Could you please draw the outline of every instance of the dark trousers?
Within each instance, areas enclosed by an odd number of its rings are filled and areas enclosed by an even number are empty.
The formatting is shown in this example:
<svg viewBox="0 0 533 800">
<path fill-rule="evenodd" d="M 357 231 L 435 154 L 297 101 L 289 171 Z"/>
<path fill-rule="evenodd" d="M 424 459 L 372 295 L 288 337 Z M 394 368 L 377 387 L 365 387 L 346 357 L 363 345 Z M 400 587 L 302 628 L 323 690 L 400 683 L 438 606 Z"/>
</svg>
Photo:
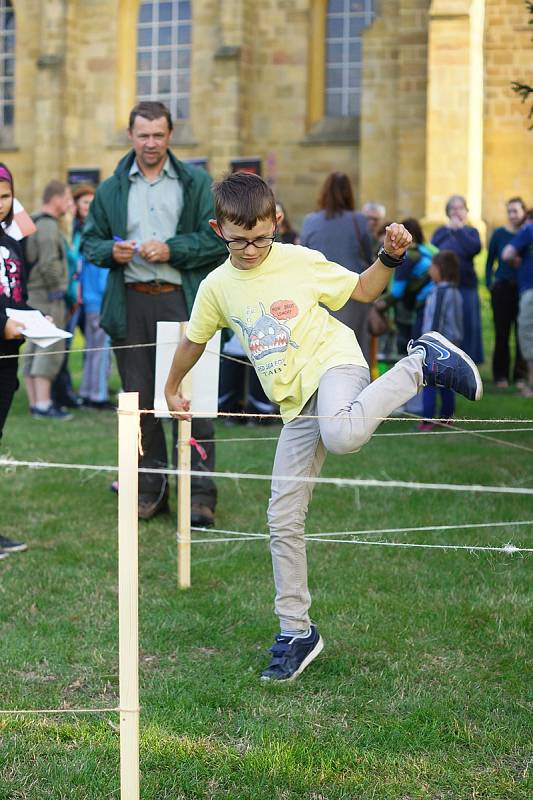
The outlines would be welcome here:
<svg viewBox="0 0 533 800">
<path fill-rule="evenodd" d="M 272 414 L 275 409 L 265 394 L 255 371 L 246 357 L 242 356 L 238 361 L 221 358 L 219 382 L 219 396 L 218 401 L 219 411 L 231 413 Z M 245 423 L 245 419 L 241 418 L 234 421 Z"/>
<path fill-rule="evenodd" d="M 3 427 L 12 403 L 13 397 L 19 385 L 17 375 L 18 358 L 6 358 L 0 360 L 0 440 L 2 436 Z"/>
<path fill-rule="evenodd" d="M 128 326 L 126 339 L 114 341 L 114 345 L 142 344 L 156 342 L 157 321 L 187 321 L 188 315 L 181 287 L 177 291 L 155 295 L 140 293 L 130 289 L 126 289 Z M 114 351 L 124 392 L 138 391 L 140 409 L 154 409 L 156 347 L 152 346 Z M 168 466 L 166 445 L 162 421 L 151 414 L 141 415 L 141 430 L 144 455 L 140 457 L 139 466 L 147 468 Z M 217 492 L 212 478 L 200 478 L 193 476 L 191 480 L 191 501 L 215 509 Z M 165 477 L 160 474 L 139 473 L 139 492 L 145 495 L 159 496 L 166 481 Z M 202 443 L 208 457 L 203 462 L 196 448 L 191 447 L 191 469 L 213 471 L 215 453 L 213 441 Z M 211 419 L 192 419 L 192 436 L 198 440 L 214 438 L 214 427 Z"/>
<path fill-rule="evenodd" d="M 517 333 L 518 299 L 519 301 L 517 284 L 502 280 L 494 283 L 491 293 L 491 297 L 495 334 L 495 342 L 492 363 L 494 381 L 509 380 L 511 376 L 510 336 L 513 328 L 515 335 L 515 347 L 514 368 L 512 374 L 512 381 L 527 378 L 527 368 L 521 353 Z"/>
<path fill-rule="evenodd" d="M 71 407 L 76 404 L 77 395 L 73 385 L 68 363 L 69 353 L 67 352 L 64 356 L 62 367 L 52 384 L 51 391 L 51 398 L 53 403 L 56 407 L 60 407 L 64 406 Z M 74 335 L 76 327 L 80 327 L 80 329 L 84 334 L 85 317 L 83 308 L 79 307 L 72 315 L 68 316 L 65 329 Z M 64 340 L 64 349 L 69 351 L 73 342 L 73 338 Z"/>
<path fill-rule="evenodd" d="M 423 388 L 423 418 L 430 419 L 436 418 L 436 413 L 437 393 L 440 393 L 441 401 L 441 406 L 439 416 L 442 419 L 448 419 L 453 416 L 455 409 L 455 394 L 453 390 L 440 387 L 438 388 L 427 386 Z"/>
</svg>

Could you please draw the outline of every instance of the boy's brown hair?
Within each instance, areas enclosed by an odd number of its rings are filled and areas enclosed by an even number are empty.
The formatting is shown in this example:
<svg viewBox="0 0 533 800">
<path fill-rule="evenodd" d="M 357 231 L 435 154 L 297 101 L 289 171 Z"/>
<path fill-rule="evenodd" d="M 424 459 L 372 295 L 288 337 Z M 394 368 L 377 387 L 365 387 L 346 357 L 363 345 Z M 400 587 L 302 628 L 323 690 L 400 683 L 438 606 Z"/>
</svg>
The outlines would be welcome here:
<svg viewBox="0 0 533 800">
<path fill-rule="evenodd" d="M 455 285 L 459 285 L 460 279 L 460 270 L 459 261 L 456 254 L 449 250 L 441 250 L 433 256 L 432 263 L 438 268 L 442 281 Z"/>
<path fill-rule="evenodd" d="M 250 230 L 260 221 L 270 219 L 276 224 L 276 202 L 273 192 L 266 182 L 258 175 L 247 172 L 237 172 L 226 175 L 221 181 L 214 184 L 213 189 L 216 219 L 219 225 L 227 221 Z"/>
</svg>

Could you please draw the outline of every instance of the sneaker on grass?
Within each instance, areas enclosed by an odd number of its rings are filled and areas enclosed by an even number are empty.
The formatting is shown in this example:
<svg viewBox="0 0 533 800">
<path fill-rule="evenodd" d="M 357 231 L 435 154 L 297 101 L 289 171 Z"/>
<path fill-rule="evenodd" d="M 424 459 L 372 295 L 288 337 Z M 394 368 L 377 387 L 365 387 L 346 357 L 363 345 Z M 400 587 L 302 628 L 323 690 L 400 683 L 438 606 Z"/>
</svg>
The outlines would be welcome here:
<svg viewBox="0 0 533 800">
<path fill-rule="evenodd" d="M 471 400 L 480 400 L 483 395 L 483 386 L 479 372 L 475 364 L 467 354 L 439 333 L 434 331 L 424 334 L 416 340 L 411 340 L 406 348 L 409 355 L 420 353 L 423 359 L 422 364 L 424 385 L 451 389 Z"/>
<path fill-rule="evenodd" d="M 25 543 L 13 541 L 6 537 L 0 535 L 0 553 L 3 557 L 9 553 L 20 552 L 27 550 L 27 546 Z"/>
<path fill-rule="evenodd" d="M 323 648 L 323 641 L 315 625 L 311 625 L 307 634 L 294 636 L 280 634 L 276 636 L 274 644 L 269 650 L 272 654 L 271 664 L 261 673 L 262 680 L 294 681 L 319 654 Z"/>
<path fill-rule="evenodd" d="M 56 419 L 64 421 L 71 420 L 73 415 L 53 405 L 51 405 L 46 410 L 42 410 L 36 407 L 32 407 L 31 412 L 31 416 L 36 419 Z"/>
</svg>

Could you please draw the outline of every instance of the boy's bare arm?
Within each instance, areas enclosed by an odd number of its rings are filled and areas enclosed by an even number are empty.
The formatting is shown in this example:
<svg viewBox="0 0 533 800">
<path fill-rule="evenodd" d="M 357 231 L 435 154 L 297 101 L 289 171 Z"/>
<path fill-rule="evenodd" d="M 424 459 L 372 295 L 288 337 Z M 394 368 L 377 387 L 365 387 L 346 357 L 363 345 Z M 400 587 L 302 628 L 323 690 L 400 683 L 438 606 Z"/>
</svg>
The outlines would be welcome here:
<svg viewBox="0 0 533 800">
<path fill-rule="evenodd" d="M 361 274 L 357 285 L 350 298 L 359 302 L 368 303 L 374 302 L 381 294 L 388 284 L 391 277 L 391 269 L 384 264 L 378 259 Z M 402 257 L 412 241 L 411 235 L 401 224 L 393 223 L 387 227 L 383 247 L 388 254 L 396 258 Z"/>
<path fill-rule="evenodd" d="M 186 419 L 190 419 L 191 415 L 187 413 L 190 408 L 190 399 L 183 396 L 181 390 L 181 384 L 184 378 L 187 374 L 197 362 L 205 350 L 206 344 L 198 344 L 189 340 L 185 335 L 176 349 L 165 387 L 165 396 L 169 410 L 178 418 Z"/>
</svg>

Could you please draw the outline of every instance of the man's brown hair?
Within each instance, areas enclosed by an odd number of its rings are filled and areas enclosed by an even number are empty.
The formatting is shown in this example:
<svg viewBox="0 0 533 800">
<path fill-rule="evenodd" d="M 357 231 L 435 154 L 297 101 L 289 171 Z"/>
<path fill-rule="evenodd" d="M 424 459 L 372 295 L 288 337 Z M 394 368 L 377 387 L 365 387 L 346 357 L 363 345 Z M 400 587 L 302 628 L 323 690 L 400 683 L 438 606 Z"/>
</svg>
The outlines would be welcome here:
<svg viewBox="0 0 533 800">
<path fill-rule="evenodd" d="M 439 271 L 442 281 L 455 285 L 459 285 L 460 279 L 460 269 L 458 257 L 453 251 L 447 250 L 442 250 L 432 256 L 432 263 L 436 265 Z"/>
<path fill-rule="evenodd" d="M 156 101 L 141 101 L 131 110 L 129 118 L 129 131 L 132 131 L 136 117 L 140 116 L 147 120 L 152 121 L 164 117 L 167 121 L 169 131 L 172 131 L 173 127 L 172 118 L 169 109 L 163 103 Z"/>
<path fill-rule="evenodd" d="M 51 180 L 45 187 L 43 191 L 42 200 L 42 204 L 47 205 L 55 196 L 63 196 L 67 188 L 66 184 L 58 180 Z"/>
<path fill-rule="evenodd" d="M 273 192 L 266 182 L 258 175 L 247 172 L 236 172 L 227 175 L 220 181 L 214 184 L 213 189 L 216 219 L 219 225 L 227 221 L 250 230 L 260 221 L 270 219 L 276 224 L 276 202 Z"/>
</svg>

